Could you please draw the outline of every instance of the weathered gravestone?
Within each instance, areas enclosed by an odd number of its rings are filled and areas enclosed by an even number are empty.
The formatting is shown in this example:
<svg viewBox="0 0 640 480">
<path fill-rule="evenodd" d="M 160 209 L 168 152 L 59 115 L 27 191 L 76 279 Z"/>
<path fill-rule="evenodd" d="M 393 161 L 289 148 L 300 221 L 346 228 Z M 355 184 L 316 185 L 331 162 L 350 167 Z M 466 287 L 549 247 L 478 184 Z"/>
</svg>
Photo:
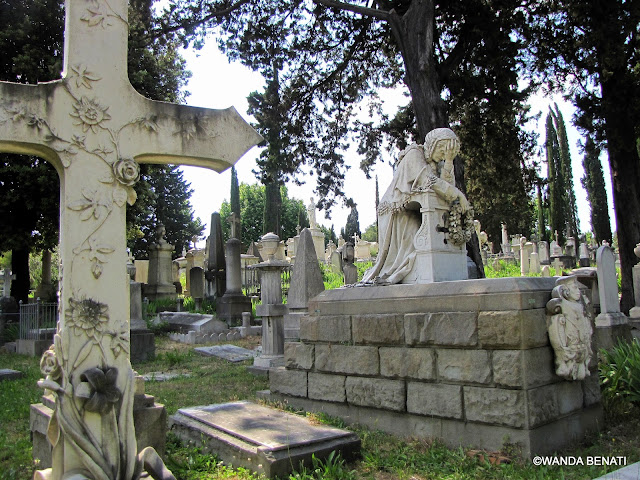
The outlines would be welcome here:
<svg viewBox="0 0 640 480">
<path fill-rule="evenodd" d="M 204 297 L 205 291 L 205 283 L 204 272 L 201 267 L 194 267 L 189 271 L 190 287 L 190 294 L 195 302 L 196 310 L 200 310 L 202 306 L 202 301 Z"/>
<path fill-rule="evenodd" d="M 50 426 L 49 437 L 54 444 L 52 469 L 35 472 L 35 478 L 69 479 L 71 475 L 108 479 L 131 479 L 141 467 L 156 476 L 170 475 L 159 458 L 145 448 L 138 457 L 133 420 L 134 378 L 128 355 L 129 331 L 128 281 L 123 268 L 126 262 L 125 205 L 135 203 L 134 185 L 140 176 L 138 163 L 166 163 L 196 165 L 222 172 L 261 139 L 233 109 L 209 110 L 152 101 L 143 97 L 132 88 L 127 78 L 127 1 L 121 0 L 83 2 L 67 0 L 65 4 L 66 23 L 63 79 L 40 85 L 25 85 L 0 82 L 0 151 L 41 156 L 53 164 L 61 179 L 61 270 L 60 318 L 54 348 L 49 350 L 42 362 L 46 379 L 39 384 L 57 394 L 55 420 Z"/>
<path fill-rule="evenodd" d="M 233 237 L 228 240 L 226 247 L 226 290 L 223 296 L 217 300 L 217 313 L 220 319 L 226 321 L 228 325 L 238 324 L 242 319 L 243 312 L 251 312 L 252 308 L 251 300 L 242 292 L 241 259 L 241 241 L 237 238 Z"/>
<path fill-rule="evenodd" d="M 164 237 L 166 231 L 163 225 L 159 224 L 156 231 L 156 243 L 149 246 L 149 259 L 148 282 L 143 288 L 144 296 L 151 301 L 162 299 L 177 299 L 176 287 L 173 283 L 172 264 L 172 254 L 174 250 L 174 246 L 168 243 Z"/>
<path fill-rule="evenodd" d="M 316 256 L 313 238 L 309 229 L 306 228 L 301 232 L 298 247 L 298 254 L 291 275 L 290 286 L 287 299 L 287 304 L 289 309 L 288 313 L 284 316 L 284 335 L 286 340 L 299 338 L 300 318 L 308 312 L 307 306 L 309 299 L 320 293 L 325 289 L 321 270 Z"/>
<path fill-rule="evenodd" d="M 211 298 L 219 298 L 224 295 L 226 288 L 226 281 L 224 247 L 220 215 L 217 211 L 211 214 L 211 218 L 208 255 L 206 261 L 206 268 L 205 277 L 207 281 L 207 296 Z"/>
</svg>

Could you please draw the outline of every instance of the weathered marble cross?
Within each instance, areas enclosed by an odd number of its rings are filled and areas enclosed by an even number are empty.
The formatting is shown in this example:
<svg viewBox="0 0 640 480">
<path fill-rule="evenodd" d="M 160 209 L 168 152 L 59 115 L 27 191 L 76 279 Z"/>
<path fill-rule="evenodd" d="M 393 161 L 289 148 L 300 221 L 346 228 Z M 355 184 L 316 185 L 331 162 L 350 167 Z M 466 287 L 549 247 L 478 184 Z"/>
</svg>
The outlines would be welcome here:
<svg viewBox="0 0 640 480">
<path fill-rule="evenodd" d="M 42 385 L 56 393 L 56 410 L 49 429 L 49 439 L 54 444 L 53 469 L 36 473 L 36 477 L 60 479 L 71 472 L 78 478 L 131 480 L 139 474 L 132 414 L 133 376 L 127 353 L 129 348 L 129 305 L 126 274 L 125 205 L 136 201 L 133 186 L 139 177 L 139 163 L 171 163 L 206 167 L 220 172 L 230 167 L 262 138 L 232 109 L 210 110 L 152 101 L 142 97 L 130 85 L 127 74 L 127 0 L 67 0 L 63 80 L 34 86 L 0 82 L 0 151 L 41 156 L 51 162 L 58 171 L 61 184 L 60 230 L 61 258 L 60 320 L 54 348 L 43 355 L 42 370 L 47 377 Z"/>
<path fill-rule="evenodd" d="M 10 295 L 11 282 L 15 279 L 15 274 L 12 274 L 10 269 L 5 268 L 3 272 L 2 279 L 3 277 L 3 296 L 5 297 L 9 297 Z"/>
</svg>

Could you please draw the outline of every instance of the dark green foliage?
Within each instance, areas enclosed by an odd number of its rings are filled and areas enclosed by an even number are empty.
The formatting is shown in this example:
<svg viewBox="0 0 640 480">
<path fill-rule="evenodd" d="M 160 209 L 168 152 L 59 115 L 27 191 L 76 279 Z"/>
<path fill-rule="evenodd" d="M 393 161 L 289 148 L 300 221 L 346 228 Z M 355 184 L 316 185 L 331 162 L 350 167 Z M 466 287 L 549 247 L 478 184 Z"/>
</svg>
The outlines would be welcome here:
<svg viewBox="0 0 640 480">
<path fill-rule="evenodd" d="M 137 259 L 147 258 L 149 245 L 157 242 L 156 229 L 158 224 L 162 223 L 166 229 L 165 240 L 175 246 L 174 257 L 180 256 L 182 250 L 188 248 L 193 237 L 201 235 L 204 228 L 199 218 L 193 219 L 193 211 L 189 202 L 192 191 L 184 180 L 182 171 L 176 166 L 162 165 L 163 166 L 143 165 L 140 185 L 144 190 L 144 201 L 134 204 L 133 208 L 128 209 L 127 214 L 132 216 L 132 222 L 135 228 L 129 230 L 129 237 L 128 244 Z"/>
<path fill-rule="evenodd" d="M 567 213 L 567 187 L 564 176 L 565 172 L 562 166 L 562 161 L 560 157 L 560 150 L 557 133 L 554 125 L 553 116 L 550 111 L 546 119 L 546 141 L 547 179 L 549 190 L 549 214 L 550 220 L 551 238 L 555 238 L 556 232 L 559 245 L 565 245 L 567 228 L 568 222 Z"/>
<path fill-rule="evenodd" d="M 559 152 L 560 167 L 564 184 L 563 194 L 564 208 L 566 212 L 567 224 L 566 229 L 569 235 L 577 239 L 580 235 L 579 222 L 574 188 L 573 183 L 573 174 L 569 146 L 567 136 L 566 128 L 562 114 L 555 103 L 555 109 L 550 109 L 557 137 Z"/>
<path fill-rule="evenodd" d="M 239 217 L 240 215 L 240 202 L 239 185 L 237 176 L 237 172 L 234 165 L 233 167 L 232 165 L 231 172 L 230 200 L 230 205 L 231 211 Z"/>
<path fill-rule="evenodd" d="M 362 234 L 362 239 L 366 241 L 373 242 L 377 242 L 378 240 L 378 229 L 377 222 L 374 222 L 374 223 L 368 226 Z"/>
<path fill-rule="evenodd" d="M 590 135 L 587 137 L 584 149 L 583 166 L 585 174 L 581 179 L 582 184 L 586 191 L 591 211 L 591 226 L 597 243 L 601 244 L 603 240 L 612 243 L 612 236 L 608 205 L 603 172 L 600 160 L 600 150 Z"/>
<path fill-rule="evenodd" d="M 601 350 L 600 354 L 602 359 L 599 365 L 599 369 L 603 398 L 606 407 L 611 410 L 623 409 L 630 403 L 640 406 L 640 341 L 635 337 L 630 343 L 622 340 L 609 350 Z"/>
<path fill-rule="evenodd" d="M 344 230 L 344 237 L 345 241 L 354 243 L 354 233 L 361 237 L 361 233 L 359 223 L 359 218 L 357 209 L 355 204 L 352 203 L 350 212 L 347 218 L 346 224 Z"/>
<path fill-rule="evenodd" d="M 330 208 L 343 193 L 345 165 L 344 153 L 351 132 L 360 140 L 361 167 L 367 174 L 385 146 L 390 144 L 402 148 L 410 141 L 420 141 L 431 129 L 449 125 L 447 102 L 458 96 L 468 103 L 475 103 L 479 95 L 492 105 L 506 100 L 507 96 L 491 94 L 496 89 L 517 93 L 517 83 L 509 75 L 499 76 L 502 70 L 514 70 L 520 62 L 518 36 L 513 33 L 523 25 L 525 17 L 512 2 L 475 0 L 462 2 L 389 1 L 381 2 L 350 1 L 249 0 L 235 3 L 224 1 L 171 0 L 156 34 L 179 31 L 186 41 L 202 42 L 207 27 L 220 26 L 222 35 L 218 43 L 227 55 L 262 73 L 268 81 L 267 95 L 279 98 L 270 111 L 281 119 L 278 137 L 267 141 L 281 141 L 280 151 L 287 154 L 277 160 L 282 170 L 297 176 L 301 165 L 308 165 L 315 174 L 319 208 Z M 397 86 L 402 81 L 408 88 L 412 103 L 402 107 L 392 119 L 380 114 L 377 92 L 381 87 Z M 371 120 L 354 121 L 364 99 Z M 500 151 L 497 157 L 513 157 L 514 152 Z M 473 91 L 468 97 L 460 94 Z"/>
<path fill-rule="evenodd" d="M 637 3 L 623 0 L 559 0 L 552 2 L 533 2 L 528 11 L 529 37 L 532 65 L 552 87 L 561 87 L 571 95 L 577 108 L 576 125 L 586 133 L 592 134 L 597 145 L 603 147 L 606 142 L 611 169 L 622 275 L 621 310 L 626 313 L 633 304 L 632 269 L 636 261 L 632 250 L 640 240 L 640 159 L 636 145 L 640 120 L 640 81 L 638 37 L 637 33 L 640 15 Z"/>
<path fill-rule="evenodd" d="M 264 231 L 265 185 L 250 185 L 241 183 L 239 186 L 240 212 L 242 227 L 242 241 L 245 249 L 253 242 L 257 242 L 262 236 Z M 283 186 L 280 190 L 281 202 L 281 209 L 280 213 L 282 221 L 281 231 L 278 235 L 284 241 L 296 235 L 296 228 L 300 218 L 302 222 L 302 228 L 309 225 L 305 207 L 301 200 L 289 198 L 287 188 Z M 230 233 L 230 227 L 227 220 L 231 214 L 230 204 L 225 199 L 220 208 L 220 214 L 224 241 L 228 240 Z"/>
</svg>

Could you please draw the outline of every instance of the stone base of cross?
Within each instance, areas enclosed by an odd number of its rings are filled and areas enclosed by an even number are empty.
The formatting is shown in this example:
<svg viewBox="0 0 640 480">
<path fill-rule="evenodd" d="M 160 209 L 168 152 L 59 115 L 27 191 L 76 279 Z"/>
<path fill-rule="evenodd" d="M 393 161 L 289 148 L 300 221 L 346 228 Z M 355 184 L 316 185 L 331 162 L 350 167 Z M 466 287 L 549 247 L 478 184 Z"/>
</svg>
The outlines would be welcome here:
<svg viewBox="0 0 640 480">
<path fill-rule="evenodd" d="M 60 318 L 53 346 L 42 357 L 41 368 L 45 378 L 38 384 L 56 395 L 56 408 L 47 433 L 53 448 L 53 469 L 37 472 L 34 478 L 61 479 L 131 480 L 147 472 L 154 478 L 173 478 L 155 452 L 147 449 L 137 453 L 133 420 L 133 373 L 129 359 L 129 301 L 126 268 L 125 207 L 137 199 L 133 187 L 139 178 L 139 163 L 185 164 L 206 167 L 220 172 L 232 166 L 246 151 L 262 139 L 233 109 L 211 110 L 151 101 L 138 94 L 130 85 L 127 74 L 127 0 L 65 0 L 66 21 L 64 71 L 62 80 L 35 86 L 0 82 L 0 151 L 40 156 L 51 162 L 59 174 L 61 186 L 60 217 Z"/>
</svg>

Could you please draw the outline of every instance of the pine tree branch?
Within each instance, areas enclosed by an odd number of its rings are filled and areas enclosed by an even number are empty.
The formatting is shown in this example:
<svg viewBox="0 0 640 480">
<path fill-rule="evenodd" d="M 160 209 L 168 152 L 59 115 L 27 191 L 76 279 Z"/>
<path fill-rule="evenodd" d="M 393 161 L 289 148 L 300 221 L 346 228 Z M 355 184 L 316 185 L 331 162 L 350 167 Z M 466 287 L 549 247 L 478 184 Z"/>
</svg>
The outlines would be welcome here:
<svg viewBox="0 0 640 480">
<path fill-rule="evenodd" d="M 200 19 L 161 28 L 150 32 L 149 38 L 154 39 L 179 30 L 187 30 L 207 22 L 215 18 L 219 18 L 227 15 L 237 10 L 252 0 L 238 0 L 237 2 L 226 8 L 220 10 L 216 10 L 212 12 Z"/>
<path fill-rule="evenodd" d="M 329 7 L 360 14 L 364 16 L 372 17 L 380 20 L 389 21 L 390 12 L 384 10 L 373 8 L 364 7 L 334 0 L 313 0 L 315 4 L 320 4 Z"/>
</svg>

